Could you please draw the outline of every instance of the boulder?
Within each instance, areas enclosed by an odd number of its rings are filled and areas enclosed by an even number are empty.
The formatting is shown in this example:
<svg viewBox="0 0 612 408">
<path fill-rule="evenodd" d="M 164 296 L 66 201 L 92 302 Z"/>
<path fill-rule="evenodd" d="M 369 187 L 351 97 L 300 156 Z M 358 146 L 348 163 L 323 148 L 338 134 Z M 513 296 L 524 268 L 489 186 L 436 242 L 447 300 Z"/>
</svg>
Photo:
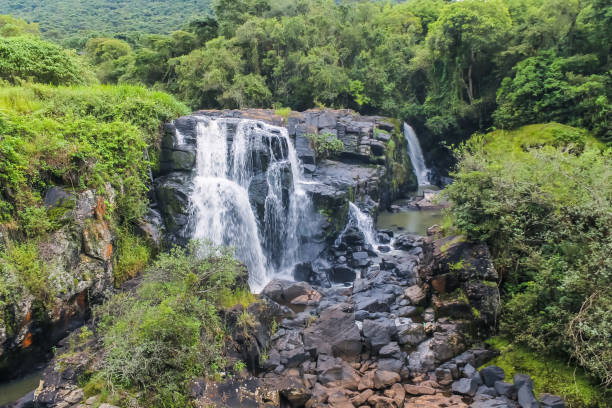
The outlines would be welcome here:
<svg viewBox="0 0 612 408">
<path fill-rule="evenodd" d="M 500 396 L 504 396 L 511 399 L 516 399 L 516 390 L 513 384 L 501 381 L 496 381 L 494 385 L 494 387 L 496 391 Z"/>
<path fill-rule="evenodd" d="M 388 319 L 370 320 L 368 319 L 363 321 L 362 329 L 364 338 L 372 348 L 373 352 L 377 353 L 384 346 L 391 342 L 391 338 L 395 335 L 396 329 L 394 323 Z"/>
<path fill-rule="evenodd" d="M 473 378 L 462 378 L 452 384 L 451 388 L 453 392 L 459 394 L 463 395 L 474 396 L 478 388 L 481 384 L 480 378 L 475 377 Z"/>
<path fill-rule="evenodd" d="M 317 377 L 319 382 L 324 385 L 330 387 L 339 387 L 353 390 L 357 390 L 360 379 L 359 373 L 347 363 L 341 359 L 320 355 L 317 364 Z"/>
<path fill-rule="evenodd" d="M 562 398 L 558 396 L 546 393 L 540 395 L 540 401 L 542 405 L 543 408 L 565 408 L 565 404 Z"/>
<path fill-rule="evenodd" d="M 404 345 L 410 345 L 415 346 L 419 344 L 424 341 L 427 337 L 424 327 L 423 323 L 413 323 L 410 319 L 406 318 L 398 318 L 394 320 L 397 330 L 397 335 L 399 344 Z"/>
<path fill-rule="evenodd" d="M 521 408 L 539 408 L 540 406 L 533 392 L 532 388 L 527 385 L 528 384 L 524 384 L 518 389 L 517 396 L 517 400 Z"/>
<path fill-rule="evenodd" d="M 421 288 L 417 285 L 413 285 L 405 289 L 404 293 L 404 297 L 408 299 L 411 303 L 413 305 L 417 306 L 422 304 L 425 299 L 425 294 Z"/>
<path fill-rule="evenodd" d="M 394 372 L 382 370 L 375 370 L 373 377 L 373 387 L 376 389 L 383 389 L 391 386 L 396 383 L 401 381 L 400 375 Z"/>
<path fill-rule="evenodd" d="M 480 370 L 480 375 L 484 383 L 488 387 L 493 387 L 496 381 L 502 381 L 505 379 L 505 375 L 504 371 L 501 367 L 495 366 L 489 366 Z"/>
<path fill-rule="evenodd" d="M 496 388 L 489 387 L 485 385 L 482 385 L 477 389 L 476 394 L 483 395 L 487 395 L 493 397 L 497 397 L 498 395 L 495 389 Z"/>
<path fill-rule="evenodd" d="M 305 348 L 314 355 L 325 354 L 343 358 L 348 361 L 357 361 L 361 352 L 362 347 L 360 331 L 355 322 L 355 317 L 349 305 L 341 303 L 330 307 L 321 312 L 320 316 L 311 326 L 304 330 L 303 334 L 304 344 Z"/>
<path fill-rule="evenodd" d="M 404 384 L 404 388 L 407 393 L 413 395 L 432 395 L 436 393 L 435 389 L 431 387 L 420 385 Z"/>
</svg>

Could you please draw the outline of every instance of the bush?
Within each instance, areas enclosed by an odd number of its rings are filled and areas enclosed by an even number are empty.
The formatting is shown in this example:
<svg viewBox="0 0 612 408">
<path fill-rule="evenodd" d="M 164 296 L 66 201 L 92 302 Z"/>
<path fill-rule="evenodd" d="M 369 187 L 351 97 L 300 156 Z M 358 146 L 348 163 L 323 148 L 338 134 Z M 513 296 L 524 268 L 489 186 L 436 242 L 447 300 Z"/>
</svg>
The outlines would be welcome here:
<svg viewBox="0 0 612 408">
<path fill-rule="evenodd" d="M 95 311 L 105 350 L 102 375 L 111 389 L 117 387 L 129 392 L 145 391 L 142 395 L 148 406 L 186 406 L 187 385 L 190 379 L 204 375 L 216 376 L 226 364 L 222 354 L 225 334 L 217 309 L 222 293 L 232 289 L 237 280 L 244 277 L 245 270 L 227 249 L 204 245 L 194 242 L 185 249 L 175 248 L 164 254 L 148 269 L 144 276 L 144 281 L 135 294 L 119 294 Z"/>
<path fill-rule="evenodd" d="M 26 296 L 33 296 L 34 310 L 42 311 L 52 305 L 55 294 L 49 281 L 49 277 L 44 263 L 39 259 L 37 245 L 31 241 L 21 244 L 11 245 L 0 253 L 0 322 L 4 322 L 10 331 L 13 315 L 19 311 L 10 309 Z"/>
<path fill-rule="evenodd" d="M 317 159 L 323 159 L 337 156 L 344 148 L 343 142 L 334 135 L 329 133 L 323 133 L 321 134 L 310 134 L 306 135 L 309 139 L 315 152 Z"/>
<path fill-rule="evenodd" d="M 544 354 L 572 357 L 606 385 L 612 385 L 612 348 L 608 339 L 612 338 L 612 302 L 607 290 L 612 284 L 612 151 L 604 149 L 583 131 L 556 124 L 530 126 L 513 132 L 494 132 L 485 136 L 477 135 L 458 151 L 459 162 L 453 183 L 446 191 L 450 200 L 454 224 L 473 240 L 484 240 L 490 245 L 495 264 L 503 279 L 504 306 L 500 327 L 501 333 Z"/>
<path fill-rule="evenodd" d="M 131 233 L 125 226 L 117 231 L 118 238 L 115 251 L 116 251 L 115 264 L 113 269 L 115 284 L 117 286 L 124 282 L 137 276 L 148 266 L 151 255 L 151 249 L 146 240 Z"/>
<path fill-rule="evenodd" d="M 95 82 L 95 77 L 78 56 L 54 44 L 32 37 L 18 37 L 4 38 L 0 37 L 0 78 L 15 83 L 21 80 L 30 80 L 34 82 L 57 85 L 66 85 L 87 84 Z"/>
</svg>

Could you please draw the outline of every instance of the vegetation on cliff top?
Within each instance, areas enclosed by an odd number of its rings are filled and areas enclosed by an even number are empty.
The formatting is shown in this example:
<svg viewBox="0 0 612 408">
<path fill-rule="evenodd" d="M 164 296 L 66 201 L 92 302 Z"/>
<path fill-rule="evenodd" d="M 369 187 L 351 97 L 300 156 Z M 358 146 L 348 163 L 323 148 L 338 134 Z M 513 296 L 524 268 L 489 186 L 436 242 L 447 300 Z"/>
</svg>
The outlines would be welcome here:
<svg viewBox="0 0 612 408">
<path fill-rule="evenodd" d="M 54 294 L 50 292 L 46 266 L 38 260 L 37 243 L 49 233 L 61 227 L 56 209 L 47 209 L 43 203 L 44 194 L 51 186 L 58 185 L 70 190 L 95 189 L 104 194 L 108 182 L 117 193 L 116 206 L 108 214 L 121 238 L 118 243 L 127 242 L 134 243 L 135 238 L 130 237 L 131 226 L 142 217 L 147 208 L 148 170 L 151 163 L 145 152 L 150 148 L 153 158 L 158 142 L 161 123 L 188 112 L 186 107 L 169 95 L 134 86 L 94 85 L 97 81 L 82 59 L 53 44 L 38 39 L 30 26 L 15 24 L 5 19 L 13 26 L 9 31 L 4 23 L 4 32 L 20 36 L 0 38 L 0 55 L 9 57 L 0 59 L 0 186 L 0 325 L 13 321 L 8 309 L 28 296 L 33 296 L 37 310 L 44 311 L 53 303 Z M 128 277 L 148 259 L 146 248 L 137 245 L 128 251 L 116 270 Z M 57 86 L 33 83 L 50 83 Z"/>
</svg>

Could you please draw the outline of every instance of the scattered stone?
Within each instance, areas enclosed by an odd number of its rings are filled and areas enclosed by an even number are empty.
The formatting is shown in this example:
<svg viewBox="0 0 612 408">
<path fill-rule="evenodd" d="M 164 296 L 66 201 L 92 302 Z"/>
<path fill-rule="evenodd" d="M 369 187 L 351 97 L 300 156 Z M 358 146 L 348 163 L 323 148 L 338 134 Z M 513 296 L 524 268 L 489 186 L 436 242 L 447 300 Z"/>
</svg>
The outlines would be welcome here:
<svg viewBox="0 0 612 408">
<path fill-rule="evenodd" d="M 478 377 L 475 377 L 470 379 L 466 378 L 462 378 L 452 384 L 451 388 L 454 393 L 465 395 L 474 396 L 478 388 L 481 383 Z"/>
<path fill-rule="evenodd" d="M 540 401 L 542 405 L 543 408 L 565 408 L 565 403 L 561 397 L 554 395 L 546 393 L 540 395 Z"/>
<path fill-rule="evenodd" d="M 404 296 L 408 299 L 409 299 L 412 304 L 413 305 L 417 306 L 421 304 L 425 299 L 425 295 L 422 289 L 417 285 L 413 285 L 413 286 L 406 288 L 404 292 Z"/>
<path fill-rule="evenodd" d="M 493 397 L 497 397 L 497 393 L 495 389 L 496 388 L 489 387 L 485 385 L 482 385 L 477 389 L 476 394 L 492 396 Z"/>
<path fill-rule="evenodd" d="M 401 377 L 397 373 L 389 371 L 379 370 L 375 370 L 373 378 L 373 384 L 375 389 L 381 389 L 386 388 L 400 381 Z"/>
<path fill-rule="evenodd" d="M 501 367 L 495 366 L 489 366 L 480 370 L 480 375 L 484 383 L 488 387 L 493 387 L 496 381 L 503 381 L 505 377 L 504 371 Z"/>
<path fill-rule="evenodd" d="M 496 391 L 499 395 L 504 396 L 511 399 L 516 399 L 516 390 L 513 384 L 501 381 L 496 381 L 494 385 L 494 387 Z"/>
<path fill-rule="evenodd" d="M 436 393 L 435 389 L 431 387 L 420 385 L 404 384 L 404 388 L 407 393 L 413 395 L 432 395 Z"/>
<path fill-rule="evenodd" d="M 524 383 L 518 388 L 517 399 L 519 404 L 521 408 L 539 408 L 540 405 L 534 395 L 532 387 L 528 383 Z"/>
</svg>

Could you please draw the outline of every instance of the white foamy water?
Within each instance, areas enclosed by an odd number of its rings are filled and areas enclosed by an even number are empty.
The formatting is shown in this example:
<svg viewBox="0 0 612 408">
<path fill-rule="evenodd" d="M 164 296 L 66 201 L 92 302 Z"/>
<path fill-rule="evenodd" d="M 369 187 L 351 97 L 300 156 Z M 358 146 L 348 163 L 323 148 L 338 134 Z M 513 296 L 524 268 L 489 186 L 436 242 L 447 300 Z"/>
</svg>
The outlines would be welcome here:
<svg viewBox="0 0 612 408">
<path fill-rule="evenodd" d="M 430 172 L 426 165 L 421 146 L 417 136 L 413 128 L 405 122 L 404 125 L 404 135 L 408 145 L 408 153 L 416 175 L 419 186 L 425 186 L 430 184 L 429 176 Z"/>
<path fill-rule="evenodd" d="M 194 224 L 194 238 L 234 247 L 237 258 L 247 265 L 249 272 L 249 284 L 252 291 L 258 292 L 276 275 L 291 276 L 294 267 L 299 261 L 299 237 L 312 209 L 309 198 L 301 187 L 300 165 L 294 148 L 285 128 L 272 126 L 259 121 L 249 120 L 201 118 L 197 126 L 197 148 L 196 171 L 191 199 Z M 255 178 L 266 194 L 263 209 L 263 218 L 258 221 L 254 206 L 249 199 L 249 189 Z"/>
<path fill-rule="evenodd" d="M 376 251 L 377 247 L 376 237 L 376 231 L 373 220 L 370 215 L 360 210 L 353 202 L 349 202 L 349 211 L 348 215 L 349 219 L 343 231 L 339 235 L 335 242 L 335 246 L 339 245 L 345 232 L 351 227 L 356 227 L 363 234 L 366 245 L 371 245 Z"/>
</svg>

